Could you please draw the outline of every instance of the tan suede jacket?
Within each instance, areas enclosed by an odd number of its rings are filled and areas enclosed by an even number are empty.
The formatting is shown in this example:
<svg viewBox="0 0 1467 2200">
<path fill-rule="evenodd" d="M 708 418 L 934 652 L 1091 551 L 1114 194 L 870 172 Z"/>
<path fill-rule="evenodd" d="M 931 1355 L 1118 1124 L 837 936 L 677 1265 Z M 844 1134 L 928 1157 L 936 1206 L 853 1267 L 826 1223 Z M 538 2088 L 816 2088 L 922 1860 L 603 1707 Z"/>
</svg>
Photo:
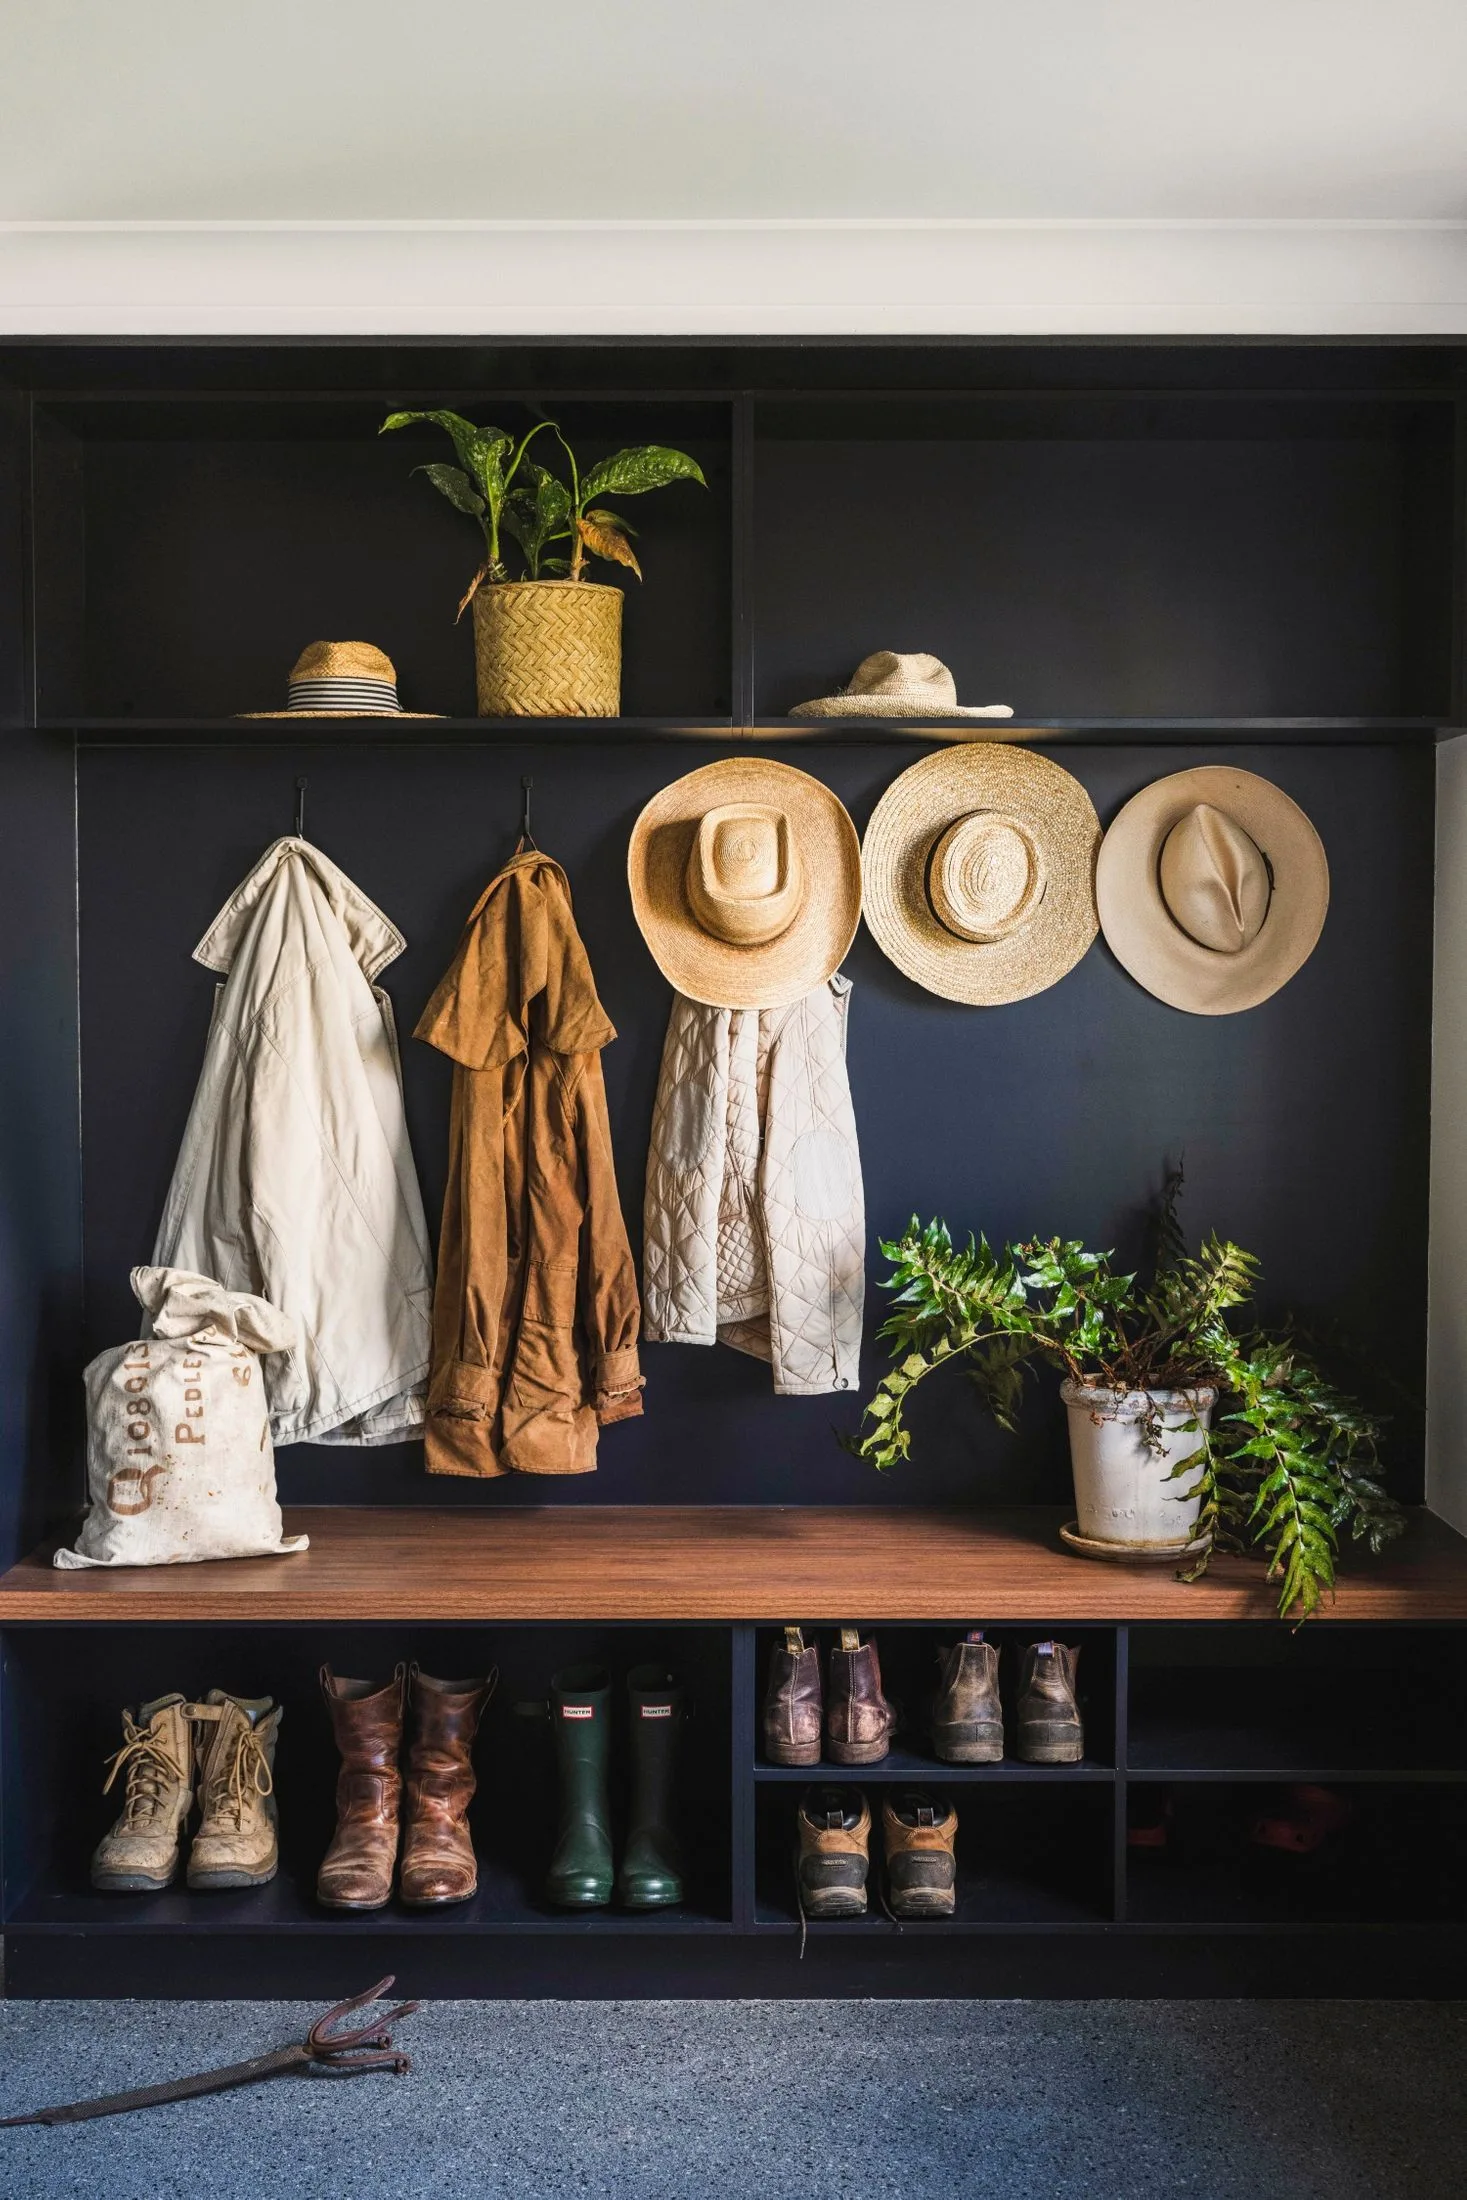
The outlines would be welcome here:
<svg viewBox="0 0 1467 2200">
<path fill-rule="evenodd" d="M 616 1035 L 599 1001 L 561 867 L 536 850 L 517 854 L 476 905 L 454 958 L 415 1032 L 455 1062 L 450 1137 L 450 1169 L 440 1241 L 426 1443 L 429 1472 L 470 1475 L 579 1473 L 595 1467 L 598 1426 L 640 1414 L 639 1299 L 615 1178 L 599 1050 Z"/>
</svg>

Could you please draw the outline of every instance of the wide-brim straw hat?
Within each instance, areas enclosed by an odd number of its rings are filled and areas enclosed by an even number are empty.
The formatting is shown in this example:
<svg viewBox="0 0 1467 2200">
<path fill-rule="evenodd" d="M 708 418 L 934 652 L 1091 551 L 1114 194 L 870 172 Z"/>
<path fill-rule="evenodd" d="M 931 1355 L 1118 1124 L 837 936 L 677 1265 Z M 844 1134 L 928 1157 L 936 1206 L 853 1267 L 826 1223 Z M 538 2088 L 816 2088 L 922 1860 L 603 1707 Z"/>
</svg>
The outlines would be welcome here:
<svg viewBox="0 0 1467 2200">
<path fill-rule="evenodd" d="M 1254 773 L 1228 766 L 1203 766 L 1173 774 L 1148 785 L 1122 808 L 1105 835 L 1096 872 L 1099 913 L 1107 943 L 1125 969 L 1146 989 L 1173 1007 L 1202 1016 L 1232 1014 L 1260 1004 L 1286 983 L 1308 958 L 1320 936 L 1329 904 L 1329 868 L 1321 838 L 1305 812 L 1279 787 Z"/>
<path fill-rule="evenodd" d="M 373 645 L 360 642 L 316 641 L 303 651 L 290 672 L 286 707 L 282 710 L 245 712 L 238 715 L 252 719 L 383 716 L 431 719 L 442 714 L 404 711 L 399 704 L 395 668 L 389 656 Z"/>
<path fill-rule="evenodd" d="M 1098 931 L 1093 877 L 1101 827 L 1089 796 L 1073 775 L 1037 753 L 990 743 L 968 743 L 924 758 L 900 775 L 879 799 L 862 846 L 865 920 L 885 955 L 914 982 L 942 998 L 971 1005 L 997 1005 L 1030 997 L 1058 981 L 1080 960 Z"/>
<path fill-rule="evenodd" d="M 956 682 L 947 665 L 929 653 L 900 653 L 882 650 L 861 661 L 845 690 L 795 706 L 788 715 L 806 718 L 862 717 L 867 719 L 954 717 L 1009 719 L 1014 715 L 1011 705 L 961 706 L 956 699 Z"/>
<path fill-rule="evenodd" d="M 648 801 L 633 827 L 628 852 L 628 875 L 635 918 L 660 969 L 677 991 L 700 1004 L 738 1009 L 775 1008 L 793 1002 L 831 978 L 851 946 L 861 912 L 861 860 L 857 830 L 839 798 L 818 780 L 781 762 L 740 756 L 701 767 L 670 784 Z"/>
</svg>

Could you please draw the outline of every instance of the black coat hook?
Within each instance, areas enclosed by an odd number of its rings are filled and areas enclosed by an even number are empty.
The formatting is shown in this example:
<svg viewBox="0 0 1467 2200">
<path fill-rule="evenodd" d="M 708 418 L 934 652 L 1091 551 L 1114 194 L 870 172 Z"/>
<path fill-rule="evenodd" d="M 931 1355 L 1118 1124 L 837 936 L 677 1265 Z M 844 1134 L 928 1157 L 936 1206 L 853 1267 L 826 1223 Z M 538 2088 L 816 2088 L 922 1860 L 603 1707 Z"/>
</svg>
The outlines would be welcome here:
<svg viewBox="0 0 1467 2200">
<path fill-rule="evenodd" d="M 308 782 L 305 776 L 295 778 L 295 792 L 294 835 L 298 838 L 305 838 L 305 798 Z"/>
<path fill-rule="evenodd" d="M 539 852 L 531 830 L 530 817 L 530 799 L 533 786 L 533 779 L 527 775 L 520 780 L 521 792 L 520 847 L 526 846 Z"/>
</svg>

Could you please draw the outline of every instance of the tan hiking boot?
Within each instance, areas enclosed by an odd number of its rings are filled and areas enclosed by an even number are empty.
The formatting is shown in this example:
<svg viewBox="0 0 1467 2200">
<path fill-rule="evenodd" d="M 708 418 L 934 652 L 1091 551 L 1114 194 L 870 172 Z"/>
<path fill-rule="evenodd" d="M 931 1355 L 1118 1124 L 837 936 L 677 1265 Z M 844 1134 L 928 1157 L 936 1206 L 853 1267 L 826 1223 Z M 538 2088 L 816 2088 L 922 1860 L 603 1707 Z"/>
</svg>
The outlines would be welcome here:
<svg viewBox="0 0 1467 2200">
<path fill-rule="evenodd" d="M 123 1713 L 124 1743 L 112 1758 L 103 1793 L 110 1792 L 120 1775 L 125 1777 L 123 1811 L 93 1854 L 90 1881 L 99 1891 L 140 1892 L 168 1887 L 178 1871 L 181 1831 L 192 1807 L 193 1745 L 184 1697 L 175 1693 Z"/>
<path fill-rule="evenodd" d="M 883 1799 L 883 1830 L 890 1913 L 899 1920 L 951 1917 L 955 1911 L 957 1810 L 928 1791 L 912 1790 Z"/>
<path fill-rule="evenodd" d="M 797 1815 L 798 1845 L 796 1856 L 797 1895 L 802 1920 L 858 1917 L 866 1913 L 871 1816 L 864 1794 L 848 1787 L 832 1786 L 805 1791 Z"/>
<path fill-rule="evenodd" d="M 273 1796 L 273 1761 L 282 1711 L 269 1699 L 236 1699 L 215 1688 L 203 1701 L 188 1706 L 189 1717 L 195 1722 L 201 1819 L 190 1853 L 186 1880 L 191 1889 L 238 1889 L 262 1885 L 274 1877 L 278 1864 L 277 1814 Z"/>
</svg>

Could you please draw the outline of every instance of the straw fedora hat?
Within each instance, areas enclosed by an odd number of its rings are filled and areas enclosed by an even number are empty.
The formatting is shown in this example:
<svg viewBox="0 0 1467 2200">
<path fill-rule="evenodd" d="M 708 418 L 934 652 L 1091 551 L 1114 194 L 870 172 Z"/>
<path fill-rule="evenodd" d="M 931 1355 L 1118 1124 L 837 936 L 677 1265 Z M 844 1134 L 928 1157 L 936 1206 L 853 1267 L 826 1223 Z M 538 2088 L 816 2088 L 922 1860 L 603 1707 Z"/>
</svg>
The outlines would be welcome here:
<svg viewBox="0 0 1467 2200">
<path fill-rule="evenodd" d="M 1321 839 L 1307 815 L 1276 785 L 1250 772 L 1221 765 L 1181 771 L 1148 785 L 1121 809 L 1106 834 L 1097 866 L 1097 895 L 1104 936 L 1119 962 L 1143 987 L 1171 1006 L 1204 1016 L 1230 1014 L 1258 1005 L 1285 984 L 1308 958 L 1320 936 L 1329 902 L 1329 869 Z"/>
<path fill-rule="evenodd" d="M 246 718 L 397 716 L 416 718 L 436 717 L 442 714 L 403 711 L 398 700 L 395 668 L 390 658 L 375 646 L 361 642 L 316 641 L 301 652 L 289 675 L 286 709 L 241 713 Z"/>
<path fill-rule="evenodd" d="M 1097 930 L 1093 875 L 1101 828 L 1088 795 L 1073 775 L 1033 751 L 970 742 L 926 757 L 899 775 L 877 803 L 863 841 L 864 914 L 882 951 L 914 982 L 947 1000 L 995 1006 L 1039 993 L 1066 974 L 1087 950 Z"/>
<path fill-rule="evenodd" d="M 1014 716 L 1010 705 L 959 706 L 954 678 L 947 666 L 934 656 L 925 653 L 903 654 L 882 650 L 868 656 L 856 670 L 845 690 L 795 706 L 788 715 L 806 718 L 862 717 L 871 718 L 963 717 L 1005 719 Z"/>
<path fill-rule="evenodd" d="M 832 977 L 848 950 L 859 922 L 861 899 L 860 849 L 856 829 L 840 800 L 821 781 L 772 759 L 740 757 L 700 767 L 664 788 L 649 801 L 634 824 L 628 852 L 628 875 L 635 918 L 660 969 L 678 991 L 701 1004 L 732 1008 L 769 1008 L 787 1005 Z"/>
</svg>

